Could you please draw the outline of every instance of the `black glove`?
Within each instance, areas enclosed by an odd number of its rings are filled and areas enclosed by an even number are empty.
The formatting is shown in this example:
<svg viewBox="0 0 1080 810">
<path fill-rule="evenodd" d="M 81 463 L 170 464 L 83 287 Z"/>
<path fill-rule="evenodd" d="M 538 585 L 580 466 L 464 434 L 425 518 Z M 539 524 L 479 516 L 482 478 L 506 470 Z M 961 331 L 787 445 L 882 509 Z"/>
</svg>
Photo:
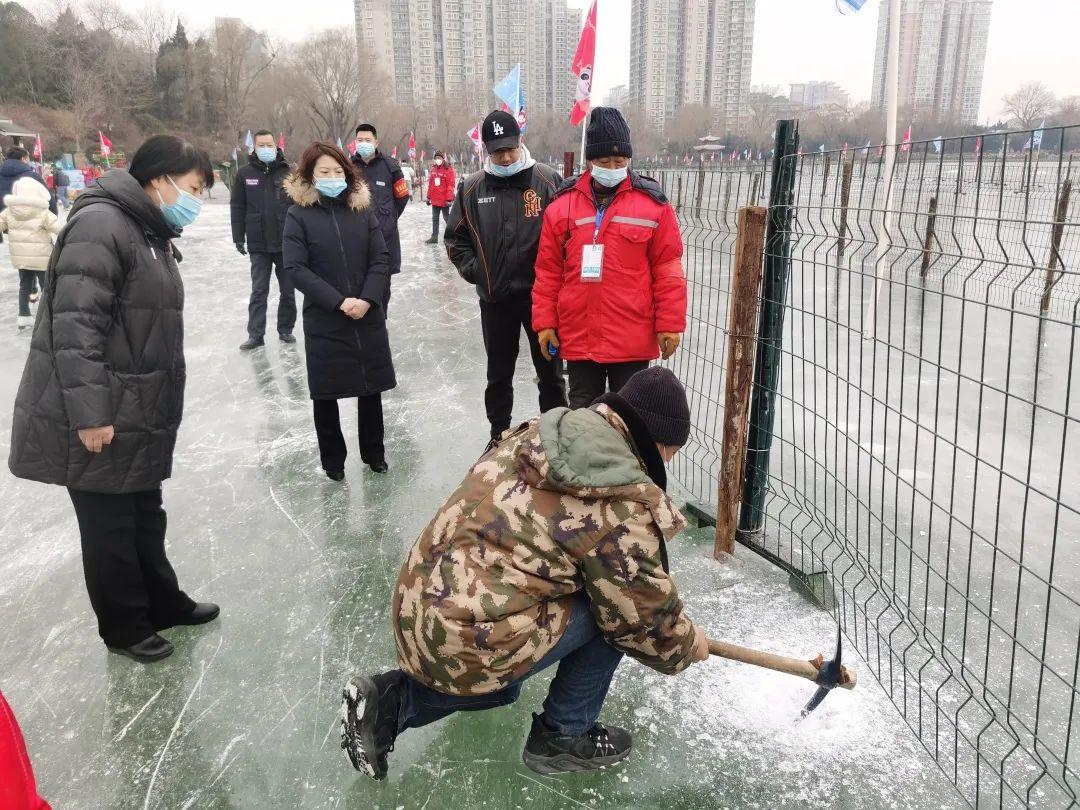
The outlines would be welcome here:
<svg viewBox="0 0 1080 810">
<path fill-rule="evenodd" d="M 235 246 L 238 252 L 242 255 L 247 255 L 247 251 L 243 242 L 235 242 Z"/>
</svg>

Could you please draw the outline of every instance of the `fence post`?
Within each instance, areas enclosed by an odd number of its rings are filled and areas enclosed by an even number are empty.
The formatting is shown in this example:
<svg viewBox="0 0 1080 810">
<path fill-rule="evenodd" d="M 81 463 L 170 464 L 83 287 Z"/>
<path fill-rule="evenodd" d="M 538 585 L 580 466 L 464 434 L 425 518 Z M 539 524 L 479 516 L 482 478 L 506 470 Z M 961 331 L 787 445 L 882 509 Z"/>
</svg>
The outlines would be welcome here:
<svg viewBox="0 0 1080 810">
<path fill-rule="evenodd" d="M 698 168 L 697 185 L 697 192 L 695 204 L 695 213 L 699 218 L 701 215 L 701 210 L 703 199 L 705 180 L 704 162 L 699 162 Z"/>
<path fill-rule="evenodd" d="M 931 260 L 931 250 L 935 235 L 936 211 L 937 211 L 938 201 L 936 196 L 932 196 L 929 201 L 928 214 L 920 270 L 920 277 L 925 279 Z"/>
<path fill-rule="evenodd" d="M 846 246 L 846 237 L 848 229 L 847 222 L 854 161 L 854 155 L 843 163 L 840 202 L 840 216 L 839 231 L 837 241 L 837 270 L 841 269 L 843 262 Z"/>
<path fill-rule="evenodd" d="M 797 168 L 798 128 L 796 120 L 785 119 L 777 122 L 768 209 L 763 280 L 747 445 L 747 454 L 738 535 L 749 542 L 755 542 L 764 524 L 764 502 L 768 486 L 769 460 L 775 414 L 774 401 L 779 379 L 786 297 L 791 261 L 791 224 L 794 208 L 794 185 Z"/>
<path fill-rule="evenodd" d="M 1050 252 L 1043 296 L 1041 302 L 1042 313 L 1048 311 L 1050 307 L 1052 289 L 1055 282 L 1055 270 L 1061 259 L 1059 252 L 1071 193 L 1072 183 L 1071 179 L 1067 178 L 1063 182 L 1055 210 L 1054 221 L 1052 225 Z"/>
<path fill-rule="evenodd" d="M 563 158 L 563 174 L 564 178 L 568 178 L 574 175 L 575 159 L 575 153 L 572 151 L 565 151 Z"/>
<path fill-rule="evenodd" d="M 744 206 L 737 211 L 737 236 L 732 277 L 729 310 L 723 434 L 718 494 L 714 557 L 720 559 L 722 554 L 733 554 L 743 479 L 751 386 L 753 382 L 755 333 L 765 234 L 766 208 L 759 206 Z"/>
<path fill-rule="evenodd" d="M 681 213 L 682 199 L 682 191 L 683 187 L 682 176 L 680 173 L 676 178 L 676 198 L 674 207 L 677 214 Z"/>
</svg>

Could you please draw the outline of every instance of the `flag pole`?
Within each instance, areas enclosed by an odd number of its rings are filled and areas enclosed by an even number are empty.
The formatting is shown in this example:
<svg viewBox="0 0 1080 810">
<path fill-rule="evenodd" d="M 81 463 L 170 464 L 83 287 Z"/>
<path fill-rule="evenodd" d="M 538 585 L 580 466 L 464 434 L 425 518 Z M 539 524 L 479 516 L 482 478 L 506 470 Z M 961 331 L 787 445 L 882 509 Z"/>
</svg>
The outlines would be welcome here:
<svg viewBox="0 0 1080 810">
<path fill-rule="evenodd" d="M 580 152 L 580 159 L 581 173 L 583 174 L 586 169 L 585 151 L 586 139 L 586 130 L 588 121 L 591 114 L 591 100 L 590 103 L 590 113 L 584 117 L 581 124 L 582 131 L 581 135 Z"/>
<path fill-rule="evenodd" d="M 879 232 L 875 258 L 874 272 L 875 278 L 874 293 L 868 304 L 863 332 L 863 339 L 873 340 L 875 336 L 878 304 L 882 286 L 882 267 L 889 251 L 888 236 L 893 223 L 892 208 L 894 186 L 893 179 L 895 162 L 899 72 L 900 12 L 900 0 L 889 0 L 889 19 L 885 84 L 886 96 L 886 122 L 884 166 L 886 189 L 882 230 Z"/>
</svg>

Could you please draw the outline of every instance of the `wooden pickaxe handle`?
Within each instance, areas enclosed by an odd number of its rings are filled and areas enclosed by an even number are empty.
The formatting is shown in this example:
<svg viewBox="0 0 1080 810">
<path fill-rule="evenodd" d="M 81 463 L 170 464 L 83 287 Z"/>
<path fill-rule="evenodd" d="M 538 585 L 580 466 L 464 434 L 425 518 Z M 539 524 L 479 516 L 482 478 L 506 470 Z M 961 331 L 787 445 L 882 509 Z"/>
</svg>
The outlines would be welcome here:
<svg viewBox="0 0 1080 810">
<path fill-rule="evenodd" d="M 823 658 L 820 654 L 816 661 L 802 660 L 779 655 L 720 641 L 709 639 L 708 644 L 710 654 L 731 660 L 737 661 L 804 678 L 816 682 Z M 857 681 L 857 672 L 842 665 L 838 686 L 848 689 L 853 689 Z"/>
</svg>

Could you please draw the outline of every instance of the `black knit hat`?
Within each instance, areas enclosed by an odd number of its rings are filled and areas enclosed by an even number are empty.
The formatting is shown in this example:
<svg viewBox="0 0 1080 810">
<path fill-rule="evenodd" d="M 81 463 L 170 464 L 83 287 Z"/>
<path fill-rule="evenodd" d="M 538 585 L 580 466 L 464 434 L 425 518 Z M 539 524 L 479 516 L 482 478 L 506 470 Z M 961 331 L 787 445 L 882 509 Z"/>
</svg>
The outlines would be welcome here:
<svg viewBox="0 0 1080 810">
<path fill-rule="evenodd" d="M 585 158 L 589 160 L 612 156 L 632 157 L 632 148 L 630 130 L 628 124 L 620 111 L 613 107 L 597 107 L 592 110 L 586 130 Z"/>
<path fill-rule="evenodd" d="M 690 431 L 690 412 L 684 387 L 672 371 L 662 366 L 653 366 L 633 374 L 618 393 L 635 411 L 648 428 L 654 441 L 667 446 L 680 447 L 687 442 Z"/>
</svg>

